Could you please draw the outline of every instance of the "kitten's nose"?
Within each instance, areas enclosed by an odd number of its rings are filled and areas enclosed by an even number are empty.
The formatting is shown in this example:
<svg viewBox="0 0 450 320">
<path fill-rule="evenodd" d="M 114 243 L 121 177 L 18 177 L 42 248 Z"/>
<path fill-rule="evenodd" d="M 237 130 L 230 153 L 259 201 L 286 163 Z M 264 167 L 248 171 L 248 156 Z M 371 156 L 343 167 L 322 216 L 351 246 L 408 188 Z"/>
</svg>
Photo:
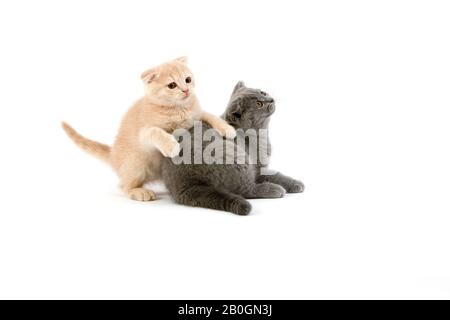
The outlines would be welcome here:
<svg viewBox="0 0 450 320">
<path fill-rule="evenodd" d="M 268 111 L 271 113 L 275 111 L 275 105 L 276 104 L 272 103 L 268 105 Z"/>
<path fill-rule="evenodd" d="M 189 95 L 189 89 L 184 89 L 186 90 L 182 90 L 182 91 L 186 96 Z"/>
</svg>

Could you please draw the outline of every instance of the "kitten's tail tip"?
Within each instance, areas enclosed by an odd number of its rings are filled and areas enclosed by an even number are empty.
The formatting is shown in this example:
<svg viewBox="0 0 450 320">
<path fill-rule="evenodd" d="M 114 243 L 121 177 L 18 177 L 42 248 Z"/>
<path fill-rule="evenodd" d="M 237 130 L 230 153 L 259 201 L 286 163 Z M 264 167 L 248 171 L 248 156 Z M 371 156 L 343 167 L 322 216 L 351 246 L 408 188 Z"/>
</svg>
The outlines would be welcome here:
<svg viewBox="0 0 450 320">
<path fill-rule="evenodd" d="M 61 121 L 61 124 L 60 122 L 62 129 L 63 127 L 63 130 L 67 132 L 68 130 L 69 132 L 71 128 L 73 131 L 73 129 L 70 125 L 69 126 L 67 122 L 63 121 Z"/>
<path fill-rule="evenodd" d="M 99 142 L 88 139 L 81 135 L 72 127 L 66 122 L 62 121 L 61 126 L 71 140 L 79 147 L 90 154 L 104 161 L 109 162 L 110 160 L 110 153 L 111 149 L 110 146 L 103 144 Z"/>
</svg>

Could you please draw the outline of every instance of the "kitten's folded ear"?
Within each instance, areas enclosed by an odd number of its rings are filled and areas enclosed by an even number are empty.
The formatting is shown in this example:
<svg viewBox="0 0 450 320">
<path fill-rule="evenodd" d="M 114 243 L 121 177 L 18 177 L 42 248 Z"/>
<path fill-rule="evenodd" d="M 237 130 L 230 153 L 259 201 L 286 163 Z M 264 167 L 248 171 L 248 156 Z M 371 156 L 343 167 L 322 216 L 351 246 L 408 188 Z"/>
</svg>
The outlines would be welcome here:
<svg viewBox="0 0 450 320">
<path fill-rule="evenodd" d="M 233 94 L 237 92 L 237 90 L 239 90 L 241 88 L 245 87 L 245 83 L 243 81 L 239 81 L 235 86 L 234 91 L 233 89 Z"/>
<path fill-rule="evenodd" d="M 225 116 L 225 120 L 230 123 L 233 124 L 237 124 L 240 120 L 242 115 L 241 100 L 242 99 L 238 98 L 229 106 Z"/>
<path fill-rule="evenodd" d="M 181 56 L 183 57 L 179 57 L 174 60 L 175 61 L 183 64 L 187 64 L 188 62 L 188 57 L 186 56 Z"/>
<path fill-rule="evenodd" d="M 144 82 L 149 83 L 150 83 L 159 76 L 159 75 L 155 69 L 149 69 L 141 74 L 141 78 Z"/>
</svg>

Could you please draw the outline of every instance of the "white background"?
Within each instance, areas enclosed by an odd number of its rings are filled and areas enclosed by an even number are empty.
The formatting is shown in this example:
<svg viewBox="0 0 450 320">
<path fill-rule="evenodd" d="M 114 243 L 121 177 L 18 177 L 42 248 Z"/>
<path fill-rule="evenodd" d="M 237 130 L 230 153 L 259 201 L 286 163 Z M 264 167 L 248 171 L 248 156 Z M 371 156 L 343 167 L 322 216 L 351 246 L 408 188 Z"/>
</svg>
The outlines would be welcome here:
<svg viewBox="0 0 450 320">
<path fill-rule="evenodd" d="M 449 127 L 450 90 L 450 7 L 447 1 L 210 1 L 1 1 L 0 6 L 0 136 L 1 149 L 0 252 L 0 298 L 175 298 L 184 299 L 249 298 L 450 298 L 450 174 Z M 221 115 L 236 81 L 245 80 L 248 86 L 261 88 L 276 97 L 278 108 L 271 124 L 271 136 L 274 147 L 273 168 L 304 181 L 307 192 L 280 199 L 251 201 L 254 209 L 248 218 L 221 212 L 175 205 L 166 193 L 153 203 L 133 202 L 121 194 L 115 174 L 107 166 L 77 149 L 60 128 L 60 120 L 66 120 L 87 137 L 111 144 L 124 111 L 144 92 L 139 77 L 145 69 L 182 55 L 187 55 L 198 82 L 197 92 L 204 109 Z"/>
</svg>

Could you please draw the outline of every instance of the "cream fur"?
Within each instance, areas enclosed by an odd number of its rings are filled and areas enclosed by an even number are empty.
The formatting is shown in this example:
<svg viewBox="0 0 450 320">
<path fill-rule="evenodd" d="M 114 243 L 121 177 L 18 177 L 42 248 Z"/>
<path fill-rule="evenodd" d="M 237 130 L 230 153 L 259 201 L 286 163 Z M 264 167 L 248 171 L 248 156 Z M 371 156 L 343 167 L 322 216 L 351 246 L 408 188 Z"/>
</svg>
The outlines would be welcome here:
<svg viewBox="0 0 450 320">
<path fill-rule="evenodd" d="M 116 139 L 112 147 L 90 140 L 82 136 L 66 123 L 62 124 L 63 128 L 71 139 L 81 148 L 91 154 L 111 164 L 119 176 L 122 190 L 132 199 L 142 201 L 156 200 L 156 196 L 154 192 L 143 187 L 145 183 L 160 179 L 160 164 L 163 157 L 173 157 L 179 154 L 180 148 L 179 144 L 171 134 L 177 128 L 190 128 L 196 120 L 206 121 L 222 135 L 228 138 L 234 138 L 236 134 L 235 130 L 223 120 L 202 110 L 194 93 L 195 83 L 191 72 L 186 65 L 187 59 L 182 57 L 146 71 L 140 76 L 143 81 L 146 94 L 133 105 L 124 116 Z M 168 86 L 170 82 L 175 82 L 178 86 L 172 90 Z M 186 77 L 191 77 L 192 83 L 186 83 Z"/>
</svg>

